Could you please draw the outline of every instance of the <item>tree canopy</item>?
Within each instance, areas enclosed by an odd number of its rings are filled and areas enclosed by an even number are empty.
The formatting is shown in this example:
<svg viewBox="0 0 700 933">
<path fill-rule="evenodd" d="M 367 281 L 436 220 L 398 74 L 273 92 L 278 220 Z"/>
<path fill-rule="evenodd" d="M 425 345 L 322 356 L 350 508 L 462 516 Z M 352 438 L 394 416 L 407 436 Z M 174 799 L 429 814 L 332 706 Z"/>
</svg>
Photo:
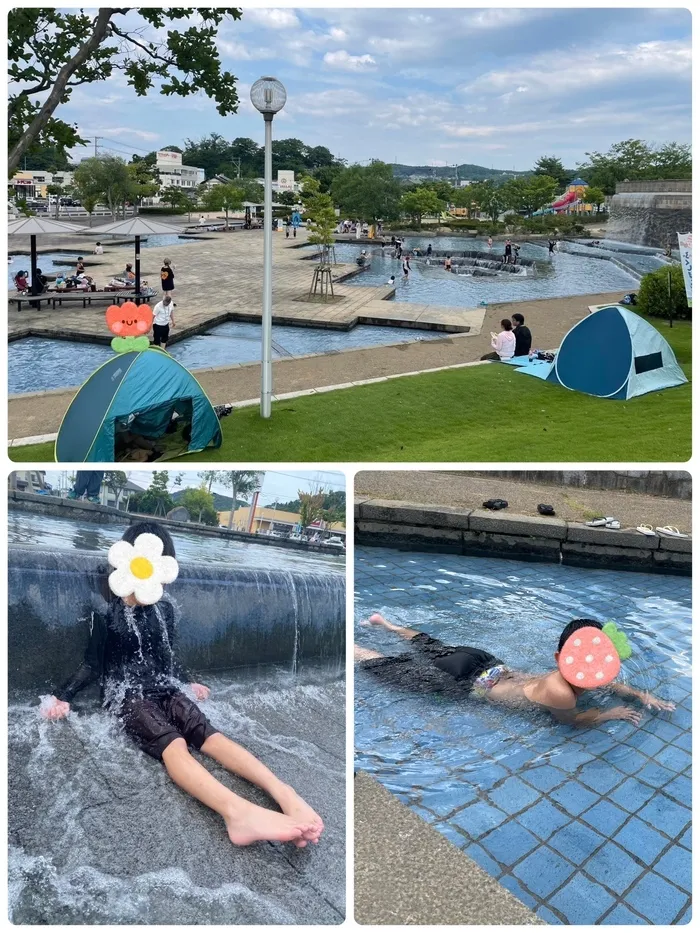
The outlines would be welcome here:
<svg viewBox="0 0 700 933">
<path fill-rule="evenodd" d="M 586 153 L 588 161 L 579 165 L 577 171 L 591 186 L 601 188 L 606 195 L 614 195 L 617 182 L 628 180 L 688 179 L 692 177 L 692 157 L 690 144 L 671 142 L 658 147 L 638 139 L 628 139 L 615 144 L 605 153 L 595 151 Z"/>
<path fill-rule="evenodd" d="M 543 156 L 535 163 L 534 174 L 548 176 L 554 179 L 560 188 L 564 188 L 574 177 L 575 173 L 573 170 L 565 168 L 562 162 L 559 158 L 552 156 Z"/>
<path fill-rule="evenodd" d="M 403 191 L 400 183 L 394 176 L 392 165 L 379 161 L 373 161 L 368 166 L 352 165 L 334 179 L 332 187 L 333 200 L 339 207 L 342 214 L 368 222 L 396 220 L 400 213 L 400 204 Z"/>
<path fill-rule="evenodd" d="M 8 13 L 8 76 L 10 84 L 8 130 L 10 150 L 8 168 L 11 177 L 25 155 L 36 157 L 46 145 L 53 147 L 57 158 L 65 159 L 67 150 L 84 143 L 76 125 L 62 120 L 55 112 L 70 100 L 74 88 L 106 80 L 119 71 L 138 96 L 145 96 L 156 85 L 160 94 L 184 97 L 201 92 L 216 104 L 217 112 L 223 116 L 237 112 L 238 100 L 235 75 L 223 70 L 217 40 L 218 27 L 224 22 L 241 18 L 239 9 L 182 7 L 102 8 L 97 10 L 18 7 Z"/>
</svg>

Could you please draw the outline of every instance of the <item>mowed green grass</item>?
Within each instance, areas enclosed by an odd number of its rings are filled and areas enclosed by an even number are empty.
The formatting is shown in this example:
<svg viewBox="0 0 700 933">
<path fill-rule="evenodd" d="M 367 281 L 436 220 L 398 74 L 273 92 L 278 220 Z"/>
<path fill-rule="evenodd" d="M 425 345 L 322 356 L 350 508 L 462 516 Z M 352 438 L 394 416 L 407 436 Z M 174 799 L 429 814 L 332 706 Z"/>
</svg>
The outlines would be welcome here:
<svg viewBox="0 0 700 933">
<path fill-rule="evenodd" d="M 257 407 L 236 411 L 222 421 L 224 440 L 221 449 L 211 449 L 179 459 L 197 461 L 332 461 L 426 462 L 445 461 L 655 461 L 684 462 L 691 456 L 691 389 L 689 384 L 621 402 L 591 397 L 515 373 L 511 367 L 492 364 L 405 378 L 275 403 L 269 420 L 260 419 Z M 685 373 L 690 377 L 692 327 L 689 322 L 676 322 L 673 327 L 651 320 L 670 342 Z M 53 460 L 53 444 L 13 448 L 9 454 L 14 461 Z"/>
</svg>

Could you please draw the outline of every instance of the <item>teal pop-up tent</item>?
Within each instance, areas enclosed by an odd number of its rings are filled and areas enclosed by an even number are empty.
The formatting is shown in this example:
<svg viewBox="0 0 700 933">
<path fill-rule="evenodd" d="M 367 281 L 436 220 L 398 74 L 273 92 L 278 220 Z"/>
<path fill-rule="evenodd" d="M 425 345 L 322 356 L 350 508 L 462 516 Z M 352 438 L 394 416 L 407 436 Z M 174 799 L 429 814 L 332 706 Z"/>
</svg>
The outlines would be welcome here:
<svg viewBox="0 0 700 933">
<path fill-rule="evenodd" d="M 156 440 L 171 432 L 175 415 L 178 424 L 185 428 L 182 453 L 202 450 L 209 446 L 219 448 L 222 439 L 219 420 L 205 392 L 191 373 L 163 350 L 152 348 L 118 354 L 94 372 L 75 396 L 65 415 L 56 440 L 55 457 L 58 462 L 113 462 L 115 458 L 115 439 L 120 431 Z"/>
<path fill-rule="evenodd" d="M 620 305 L 612 305 L 598 309 L 577 323 L 565 336 L 552 364 L 547 364 L 536 361 L 522 366 L 518 371 L 526 375 L 533 375 L 572 390 L 603 398 L 623 400 L 686 383 L 687 379 L 677 361 L 673 350 L 660 332 L 641 316 Z"/>
</svg>

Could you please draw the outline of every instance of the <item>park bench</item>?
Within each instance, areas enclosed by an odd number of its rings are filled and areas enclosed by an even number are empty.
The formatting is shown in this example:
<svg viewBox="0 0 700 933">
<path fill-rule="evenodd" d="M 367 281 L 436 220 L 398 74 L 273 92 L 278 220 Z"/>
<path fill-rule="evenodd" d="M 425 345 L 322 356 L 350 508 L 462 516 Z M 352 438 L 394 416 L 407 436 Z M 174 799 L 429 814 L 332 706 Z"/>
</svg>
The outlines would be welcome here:
<svg viewBox="0 0 700 933">
<path fill-rule="evenodd" d="M 110 305 L 114 304 L 118 305 L 126 301 L 137 301 L 135 293 L 115 291 L 83 292 L 75 291 L 58 292 L 55 291 L 34 296 L 30 295 L 19 295 L 9 298 L 9 304 L 17 306 L 17 310 L 21 312 L 23 304 L 30 304 L 34 302 L 45 303 L 55 309 L 57 305 L 61 308 L 64 303 L 72 303 L 81 302 L 83 308 L 94 303 Z M 141 292 L 138 298 L 138 303 L 149 303 L 155 296 L 155 292 Z"/>
</svg>

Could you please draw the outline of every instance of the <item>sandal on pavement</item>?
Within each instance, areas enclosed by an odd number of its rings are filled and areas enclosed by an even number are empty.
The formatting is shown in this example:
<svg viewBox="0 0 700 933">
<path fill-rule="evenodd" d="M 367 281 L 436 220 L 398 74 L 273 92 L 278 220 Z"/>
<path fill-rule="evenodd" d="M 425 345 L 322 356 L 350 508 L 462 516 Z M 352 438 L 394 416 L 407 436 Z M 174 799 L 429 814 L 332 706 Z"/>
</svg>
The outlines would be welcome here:
<svg viewBox="0 0 700 933">
<path fill-rule="evenodd" d="M 656 532 L 654 530 L 652 526 L 648 525 L 642 524 L 643 525 L 637 526 L 636 531 L 644 535 L 649 536 L 656 536 Z"/>
<path fill-rule="evenodd" d="M 618 530 L 622 527 L 619 521 L 615 519 L 609 519 L 611 520 L 606 520 L 605 527 L 609 529 Z"/>
<path fill-rule="evenodd" d="M 508 506 L 508 501 L 501 499 L 491 499 L 483 502 L 483 508 L 494 511 L 509 507 Z"/>
<path fill-rule="evenodd" d="M 586 525 L 592 527 L 603 527 L 609 522 L 613 521 L 615 519 L 612 517 L 596 517 L 586 522 Z"/>
<path fill-rule="evenodd" d="M 656 532 L 660 534 L 672 537 L 685 538 L 689 538 L 690 535 L 680 532 L 678 528 L 674 526 L 664 526 L 662 527 L 657 527 Z"/>
</svg>

